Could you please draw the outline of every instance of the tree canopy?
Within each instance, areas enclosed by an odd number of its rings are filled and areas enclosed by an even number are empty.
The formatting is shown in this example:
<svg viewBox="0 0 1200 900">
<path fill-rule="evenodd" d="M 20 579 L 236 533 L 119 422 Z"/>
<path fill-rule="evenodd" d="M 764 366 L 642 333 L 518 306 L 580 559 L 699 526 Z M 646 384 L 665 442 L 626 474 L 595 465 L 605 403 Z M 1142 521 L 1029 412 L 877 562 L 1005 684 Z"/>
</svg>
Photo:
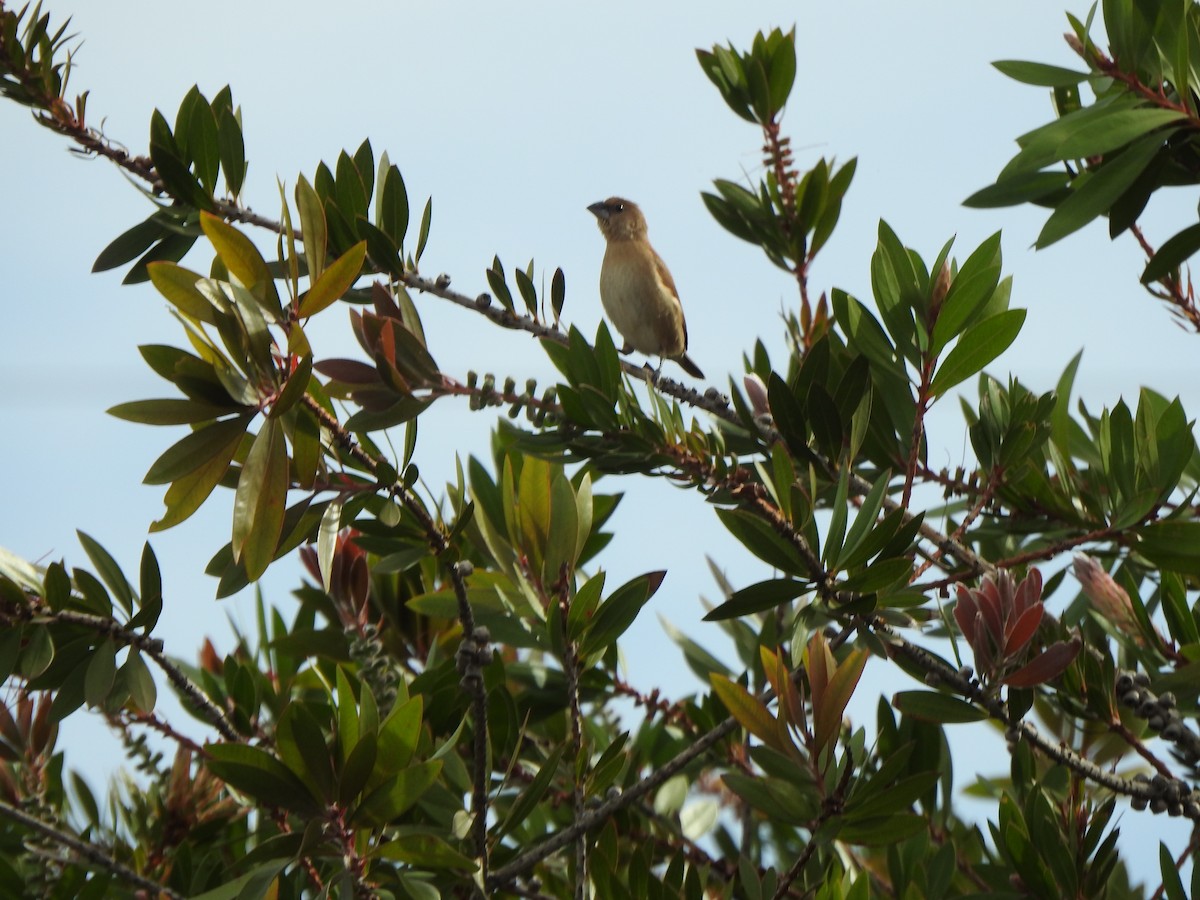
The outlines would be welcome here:
<svg viewBox="0 0 1200 900">
<path fill-rule="evenodd" d="M 248 149 L 232 89 L 187 92 L 173 117 L 154 110 L 145 153 L 132 152 L 88 119 L 88 95 L 68 92 L 75 45 L 65 20 L 0 2 L 0 92 L 85 155 L 110 161 L 155 202 L 152 215 L 115 236 L 93 265 L 158 291 L 182 330 L 178 346 L 142 345 L 142 360 L 169 385 L 162 398 L 128 400 L 109 411 L 129 423 L 188 429 L 163 449 L 144 479 L 165 491 L 154 534 L 186 522 L 220 487 L 234 492 L 230 540 L 195 563 L 229 597 L 297 553 L 309 574 L 289 600 L 259 598 L 255 627 L 230 654 L 166 646 L 154 629 L 171 595 L 149 541 L 133 574 L 95 537 L 79 533 L 87 567 L 0 556 L 0 885 L 14 897 L 297 897 L 1141 897 L 1119 829 L 1172 817 L 1200 823 L 1197 661 L 1200 657 L 1200 455 L 1182 402 L 1144 389 L 1134 404 L 1074 401 L 1075 357 L 1049 393 L 985 372 L 1017 338 L 1027 317 L 1004 272 L 999 235 L 925 259 L 881 219 L 867 298 L 813 283 L 811 266 L 834 233 L 857 168 L 854 158 L 798 166 L 782 118 L 797 76 L 795 34 L 778 29 L 696 51 L 699 67 L 733 114 L 763 137 L 761 173 L 714 181 L 702 198 L 713 219 L 794 281 L 782 359 L 761 342 L 743 351 L 744 375 L 724 386 L 691 386 L 622 358 L 607 325 L 588 335 L 570 323 L 566 273 L 492 260 L 477 291 L 420 268 L 433 226 L 432 201 L 411 199 L 402 171 L 367 141 L 297 175 L 274 216 L 252 211 L 243 195 Z M 1017 139 L 1018 154 L 966 204 L 982 208 L 1035 204 L 1049 211 L 1036 245 L 1047 249 L 1100 217 L 1146 252 L 1140 282 L 1186 330 L 1200 331 L 1188 260 L 1200 247 L 1200 223 L 1152 244 L 1138 220 L 1158 190 L 1200 184 L 1200 9 L 1193 2 L 1105 2 L 1066 34 L 1078 66 L 998 61 L 1002 74 L 1052 93 L 1054 118 Z M 624 679 L 619 642 L 665 579 L 661 569 L 609 584 L 609 520 L 630 484 L 667 478 L 774 574 L 753 585 L 722 584 L 705 633 L 672 635 L 699 687 L 681 698 Z M 524 373 L 446 372 L 421 320 L 426 299 L 468 309 L 481 339 L 499 329 L 530 335 L 560 374 L 543 386 Z M 467 398 L 466 415 L 499 410 L 490 456 L 460 458 L 444 491 L 430 490 L 413 461 L 423 415 L 448 398 Z M 56 739 L 59 721 L 96 715 L 120 735 L 136 778 L 98 798 Z M 980 721 L 1011 760 L 1010 778 L 960 783 L 947 733 Z M 973 460 L 953 471 L 931 463 L 927 420 L 973 381 L 975 398 L 957 397 Z M 1178 861 L 1161 845 L 1159 896 L 1200 894 L 1191 843 Z M 871 723 L 845 715 L 869 659 L 890 673 Z M 355 355 L 326 354 L 310 323 L 348 314 Z M 196 742 L 161 712 L 158 690 L 171 689 L 208 734 Z M 962 809 L 962 789 L 988 805 L 982 820 Z M 718 634 L 734 648 L 734 665 L 709 649 Z"/>
</svg>

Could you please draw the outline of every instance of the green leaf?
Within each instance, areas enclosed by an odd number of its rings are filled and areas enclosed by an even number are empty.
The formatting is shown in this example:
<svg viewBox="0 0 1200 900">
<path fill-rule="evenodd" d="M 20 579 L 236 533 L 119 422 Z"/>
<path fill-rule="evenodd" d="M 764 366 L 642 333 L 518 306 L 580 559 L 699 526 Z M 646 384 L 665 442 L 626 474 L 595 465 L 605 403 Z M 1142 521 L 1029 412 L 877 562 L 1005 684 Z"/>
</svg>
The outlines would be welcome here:
<svg viewBox="0 0 1200 900">
<path fill-rule="evenodd" d="M 239 478 L 235 499 L 232 543 L 235 562 L 241 561 L 250 582 L 259 578 L 272 560 L 281 535 L 289 478 L 286 442 L 281 420 L 268 418 L 264 421 L 261 429 L 254 439 Z"/>
<path fill-rule="evenodd" d="M 1043 249 L 1087 224 L 1098 216 L 1107 212 L 1126 190 L 1142 173 L 1162 148 L 1164 137 L 1160 134 L 1151 134 L 1124 150 L 1114 159 L 1106 162 L 1098 169 L 1075 178 L 1072 192 L 1055 210 L 1047 220 L 1035 243 L 1036 249 Z"/>
<path fill-rule="evenodd" d="M 103 249 L 92 266 L 92 273 L 107 271 L 132 261 L 140 256 L 156 242 L 167 234 L 166 228 L 159 218 L 159 214 L 155 213 L 145 220 L 122 233 Z"/>
<path fill-rule="evenodd" d="M 516 268 L 513 273 L 519 291 L 529 316 L 535 316 L 537 312 L 537 298 L 536 289 L 530 276 L 526 271 Z"/>
<path fill-rule="evenodd" d="M 500 823 L 490 833 L 498 840 L 508 834 L 513 828 L 523 824 L 542 799 L 554 780 L 562 757 L 568 746 L 567 742 L 561 741 L 553 744 L 548 750 L 548 756 L 538 769 L 533 779 L 518 792 L 516 798 Z"/>
<path fill-rule="evenodd" d="M 720 621 L 752 614 L 777 607 L 803 595 L 812 589 L 812 583 L 787 579 L 774 579 L 755 584 L 737 591 L 725 602 L 716 607 L 704 616 L 704 621 Z"/>
<path fill-rule="evenodd" d="M 292 862 L 292 854 L 288 858 L 274 860 L 260 865 L 249 872 L 234 879 L 218 887 L 200 894 L 193 895 L 192 900 L 243 900 L 270 896 L 272 886 L 285 866 Z"/>
<path fill-rule="evenodd" d="M 895 694 L 892 699 L 892 706 L 907 716 L 923 721 L 941 724 L 964 723 L 982 721 L 988 718 L 987 713 L 964 701 L 950 695 L 928 691 L 903 691 Z"/>
<path fill-rule="evenodd" d="M 1045 200 L 1058 192 L 1065 192 L 1070 183 L 1071 177 L 1067 172 L 1051 171 L 1027 171 L 1003 178 L 996 183 L 979 190 L 962 202 L 964 206 L 975 208 L 991 208 L 1004 207 L 1027 203 L 1035 203 Z"/>
<path fill-rule="evenodd" d="M 156 704 L 157 690 L 153 677 L 139 651 L 135 648 L 130 648 L 125 662 L 120 669 L 132 701 L 138 710 L 145 713 L 152 712 Z"/>
<path fill-rule="evenodd" d="M 118 564 L 105 548 L 83 531 L 77 529 L 76 534 L 88 557 L 96 568 L 97 572 L 126 613 L 131 613 L 133 601 L 133 590 Z"/>
<path fill-rule="evenodd" d="M 162 610 L 162 583 L 161 574 L 157 560 L 150 542 L 145 542 L 140 563 L 139 592 L 139 611 L 126 622 L 128 628 L 142 628 L 144 634 L 149 634 L 155 625 Z"/>
<path fill-rule="evenodd" d="M 1169 136 L 1169 130 L 1163 130 L 1153 135 L 1147 134 L 1184 119 L 1184 114 L 1178 111 L 1159 108 L 1142 107 L 1116 110 L 1089 121 L 1082 127 L 1071 130 L 1058 147 L 1058 160 L 1078 159 L 1106 154 L 1142 138 L 1138 143 L 1134 143 L 1129 149 L 1142 145 L 1161 146 Z"/>
<path fill-rule="evenodd" d="M 94 708 L 102 705 L 112 689 L 116 673 L 115 657 L 116 653 L 115 644 L 110 640 L 104 640 L 97 646 L 88 663 L 85 681 L 85 700 L 88 706 Z"/>
<path fill-rule="evenodd" d="M 211 466 L 220 468 L 217 480 L 223 475 L 239 444 L 251 420 L 249 414 L 215 422 L 188 434 L 170 447 L 157 459 L 143 479 L 144 484 L 160 484 L 176 482 L 188 475 L 207 470 Z"/>
<path fill-rule="evenodd" d="M 901 813 L 843 824 L 837 831 L 837 839 L 853 845 L 872 846 L 899 845 L 907 839 L 927 829 L 926 817 L 911 813 Z M 860 883 L 866 883 L 866 879 L 860 879 Z M 862 896 L 870 896 L 864 892 Z"/>
<path fill-rule="evenodd" d="M 663 570 L 638 576 L 620 587 L 598 606 L 580 646 L 580 656 L 585 657 L 599 651 L 604 651 L 616 641 L 634 621 L 641 610 L 659 588 L 666 574 Z"/>
<path fill-rule="evenodd" d="M 235 789 L 261 803 L 299 812 L 316 813 L 319 805 L 300 779 L 281 762 L 263 749 L 239 743 L 206 744 L 207 759 L 205 765 L 212 773 Z"/>
<path fill-rule="evenodd" d="M 1014 341 L 1022 328 L 1026 315 L 1026 309 L 1012 309 L 987 318 L 977 323 L 964 332 L 937 370 L 930 388 L 932 396 L 940 396 L 951 388 L 980 371 L 1007 349 Z"/>
<path fill-rule="evenodd" d="M 1168 900 L 1188 900 L 1188 895 L 1184 888 L 1179 872 L 1179 867 L 1166 844 L 1160 841 L 1159 852 L 1160 869 L 1162 876 L 1162 888 Z"/>
<path fill-rule="evenodd" d="M 257 300 L 262 310 L 274 321 L 279 322 L 283 317 L 274 283 L 267 264 L 253 242 L 240 231 L 212 214 L 202 212 L 200 222 L 203 229 L 229 273 L 241 283 Z"/>
<path fill-rule="evenodd" d="M 416 695 L 407 701 L 394 707 L 391 712 L 379 728 L 378 739 L 379 768 L 377 773 L 381 780 L 407 766 L 412 759 L 418 745 L 423 724 L 424 702 L 421 695 Z"/>
<path fill-rule="evenodd" d="M 488 282 L 496 299 L 510 312 L 516 312 L 510 290 L 506 284 L 503 266 L 497 255 L 494 259 L 492 267 L 485 273 Z"/>
<path fill-rule="evenodd" d="M 762 702 L 748 692 L 745 687 L 718 673 L 714 673 L 709 677 L 714 693 L 736 721 L 751 734 L 772 748 L 785 752 L 779 747 L 780 740 L 777 728 L 777 722 Z"/>
<path fill-rule="evenodd" d="M 447 868 L 474 871 L 479 867 L 474 860 L 455 849 L 440 837 L 434 834 L 402 834 L 382 845 L 377 852 L 378 857 L 409 864 L 423 869 L 427 868 L 442 869 Z"/>
<path fill-rule="evenodd" d="M 312 382 L 312 370 L 313 364 L 311 355 L 304 355 L 295 361 L 295 367 L 277 393 L 267 412 L 268 418 L 276 418 L 285 414 L 294 408 L 306 394 Z M 294 326 L 293 333 L 295 335 L 298 326 Z"/>
<path fill-rule="evenodd" d="M 403 248 L 409 221 L 409 204 L 405 185 L 399 169 L 394 166 L 389 166 L 383 180 L 378 222 L 380 229 L 391 238 L 397 247 Z"/>
<path fill-rule="evenodd" d="M 877 479 L 861 502 L 859 511 L 845 538 L 843 549 L 838 556 L 837 566 L 842 567 L 848 565 L 845 560 L 852 559 L 869 534 L 875 529 L 876 521 L 884 499 L 891 476 L 891 470 L 885 470 Z"/>
<path fill-rule="evenodd" d="M 1010 60 L 992 62 L 994 67 L 1007 76 L 1022 83 L 1035 86 L 1052 87 L 1075 85 L 1091 77 L 1089 73 L 1076 71 L 1056 66 L 1041 63 Z"/>
<path fill-rule="evenodd" d="M 1190 521 L 1163 521 L 1134 530 L 1139 539 L 1136 550 L 1157 566 L 1185 575 L 1200 576 L 1200 522 Z"/>
<path fill-rule="evenodd" d="M 428 198 L 424 209 L 419 230 L 417 248 L 415 254 L 416 261 L 419 262 L 423 254 L 426 247 L 430 231 L 432 211 L 432 199 Z"/>
<path fill-rule="evenodd" d="M 294 701 L 286 707 L 277 724 L 276 745 L 281 760 L 308 788 L 314 795 L 329 803 L 334 797 L 334 777 L 331 757 L 321 727 L 312 711 L 302 702 Z"/>
<path fill-rule="evenodd" d="M 213 325 L 217 324 L 216 312 L 208 299 L 195 285 L 204 277 L 171 261 L 159 261 L 146 264 L 146 270 L 153 285 L 163 296 L 187 316 Z"/>
<path fill-rule="evenodd" d="M 985 305 L 998 285 L 1002 266 L 1001 259 L 1000 232 L 996 232 L 973 252 L 957 273 L 945 297 L 934 326 L 931 338 L 931 353 L 938 356 L 945 346 L 967 326 Z"/>
<path fill-rule="evenodd" d="M 408 809 L 434 784 L 443 767 L 441 759 L 418 764 L 402 770 L 366 797 L 351 817 L 351 824 L 366 821 L 381 825 L 392 822 Z"/>
<path fill-rule="evenodd" d="M 218 136 L 220 162 L 229 194 L 235 197 L 239 194 L 245 178 L 246 168 L 244 141 L 241 127 L 235 114 L 229 108 L 222 108 L 217 114 Z"/>
<path fill-rule="evenodd" d="M 1147 264 L 1140 279 L 1143 284 L 1150 284 L 1172 274 L 1188 259 L 1200 249 L 1200 223 L 1184 229 L 1164 242 Z"/>
<path fill-rule="evenodd" d="M 749 512 L 738 509 L 719 509 L 716 514 L 729 531 L 749 550 L 760 559 L 777 569 L 788 574 L 803 577 L 809 574 L 804 559 L 796 548 L 782 537 L 766 522 Z"/>
<path fill-rule="evenodd" d="M 771 55 L 768 72 L 770 108 L 776 115 L 784 108 L 793 87 L 797 68 L 793 30 L 780 41 Z"/>
<path fill-rule="evenodd" d="M 360 241 L 335 261 L 314 280 L 310 289 L 301 299 L 298 316 L 307 319 L 331 305 L 350 289 L 359 276 L 366 257 L 367 241 Z"/>
<path fill-rule="evenodd" d="M 327 239 L 327 234 L 324 208 L 319 196 L 305 177 L 300 175 L 295 190 L 295 196 L 301 224 L 305 258 L 310 279 L 318 279 L 324 271 Z"/>
<path fill-rule="evenodd" d="M 868 594 L 880 591 L 894 584 L 910 575 L 912 568 L 912 560 L 901 557 L 877 561 L 861 572 L 851 576 L 836 585 L 839 590 L 861 594 Z"/>
<path fill-rule="evenodd" d="M 560 318 L 565 301 L 565 276 L 561 268 L 556 268 L 551 284 L 551 304 L 556 321 Z"/>
<path fill-rule="evenodd" d="M 213 420 L 240 408 L 232 405 L 220 406 L 191 399 L 177 398 L 165 398 L 130 402 L 119 404 L 108 409 L 107 414 L 126 421 L 155 425 L 169 425 L 192 424 Z"/>
<path fill-rule="evenodd" d="M 364 217 L 360 217 L 355 221 L 358 232 L 366 241 L 368 255 L 374 265 L 380 270 L 398 278 L 404 274 L 404 263 L 400 256 L 400 249 L 390 236 Z"/>
</svg>

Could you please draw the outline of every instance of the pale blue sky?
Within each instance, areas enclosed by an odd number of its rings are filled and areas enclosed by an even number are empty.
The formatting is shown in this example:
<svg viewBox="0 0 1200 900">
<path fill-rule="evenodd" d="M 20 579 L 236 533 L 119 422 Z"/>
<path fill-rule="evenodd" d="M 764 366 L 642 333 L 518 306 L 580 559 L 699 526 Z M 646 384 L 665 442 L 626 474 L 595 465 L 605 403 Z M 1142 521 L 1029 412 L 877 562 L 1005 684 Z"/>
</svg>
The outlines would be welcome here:
<svg viewBox="0 0 1200 900">
<path fill-rule="evenodd" d="M 714 224 L 698 196 L 716 178 L 758 177 L 760 134 L 728 111 L 695 62 L 694 49 L 730 40 L 744 46 L 759 28 L 796 26 L 800 70 L 784 124 L 802 167 L 822 156 L 860 159 L 838 230 L 811 274 L 815 292 L 837 285 L 869 301 L 869 263 L 879 217 L 929 260 L 953 234 L 959 258 L 1002 227 L 1006 273 L 1014 274 L 1013 304 L 1030 309 L 1024 333 L 991 371 L 1049 390 L 1075 351 L 1087 348 L 1076 387 L 1094 410 L 1149 385 L 1195 409 L 1196 344 L 1137 283 L 1142 257 L 1131 239 L 1111 244 L 1099 223 L 1044 252 L 1029 249 L 1046 215 L 1037 209 L 968 211 L 960 201 L 991 180 L 1014 151 L 1013 138 L 1050 117 L 1047 92 L 1015 84 L 991 68 L 989 61 L 1015 57 L 1071 65 L 1062 6 L 1040 0 L 997 2 L 654 4 L 345 4 L 216 2 L 169 6 L 123 1 L 46 4 L 85 38 L 71 88 L 90 90 L 89 119 L 136 153 L 144 152 L 150 112 L 158 106 L 170 119 L 194 82 L 211 98 L 227 82 L 243 112 L 250 169 L 243 200 L 263 214 L 278 215 L 277 176 L 287 184 L 367 137 L 401 167 L 414 207 L 434 197 L 433 230 L 423 265 L 427 275 L 446 271 L 467 294 L 486 289 L 483 273 L 497 252 L 509 270 L 535 257 L 539 273 L 562 266 L 568 279 L 564 319 L 593 334 L 601 311 L 595 289 L 603 243 L 585 206 L 616 192 L 638 201 L 648 216 L 652 241 L 673 270 L 687 313 L 693 357 L 719 387 L 740 371 L 740 356 L 760 335 L 783 365 L 778 310 L 796 304 L 794 281 Z M 91 262 L 109 240 L 150 213 L 150 206 L 110 165 L 71 158 L 66 143 L 9 102 L 0 106 L 0 171 L 6 172 L 0 238 L 8 289 L 1 300 L 0 377 L 9 387 L 0 405 L 9 426 L 0 448 L 0 545 L 29 559 L 87 564 L 73 534 L 78 526 L 102 542 L 133 573 L 149 523 L 161 513 L 161 489 L 139 484 L 148 466 L 178 434 L 110 419 L 103 410 L 121 401 L 171 395 L 136 355 L 138 343 L 180 343 L 182 334 L 151 287 L 122 288 L 119 274 L 90 275 Z M 688 495 L 660 481 L 633 490 L 614 521 L 618 535 L 603 561 L 611 584 L 666 563 L 669 578 L 632 633 L 627 649 L 633 682 L 679 693 L 695 689 L 655 620 L 659 613 L 702 643 L 719 644 L 715 628 L 701 623 L 700 596 L 717 597 L 704 557 L 710 553 L 739 587 L 767 576 Z M 251 626 L 246 599 L 216 603 L 203 564 L 228 538 L 231 495 L 223 492 L 189 522 L 152 540 L 165 568 L 166 607 L 159 630 L 172 653 L 191 659 L 204 633 L 228 647 L 227 613 Z M 444 371 L 462 379 L 469 368 L 550 382 L 553 369 L 526 337 L 486 328 L 480 318 L 431 298 L 418 298 L 433 351 Z M 428 483 L 438 488 L 452 471 L 453 452 L 484 454 L 493 418 L 445 401 L 422 421 L 417 460 Z M 954 398 L 934 418 L 934 464 L 957 465 L 967 447 Z M 1174 224 L 1194 221 L 1194 197 L 1181 195 L 1176 204 L 1157 202 L 1147 219 L 1149 239 L 1161 244 Z M 1187 830 L 1160 817 L 1125 812 L 1124 830 L 1180 847 Z M 357 354 L 342 317 L 327 314 L 313 341 L 322 356 Z M 299 569 L 283 563 L 263 581 L 268 600 L 286 609 Z M 983 772 L 1006 765 L 1001 754 Z"/>
</svg>

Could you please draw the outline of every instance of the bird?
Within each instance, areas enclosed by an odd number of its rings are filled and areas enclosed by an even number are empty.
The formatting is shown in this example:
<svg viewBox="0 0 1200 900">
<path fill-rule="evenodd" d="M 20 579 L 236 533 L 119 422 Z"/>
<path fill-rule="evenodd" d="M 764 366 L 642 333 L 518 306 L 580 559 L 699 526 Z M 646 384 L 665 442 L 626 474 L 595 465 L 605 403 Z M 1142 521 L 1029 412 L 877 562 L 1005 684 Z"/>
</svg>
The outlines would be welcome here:
<svg viewBox="0 0 1200 900">
<path fill-rule="evenodd" d="M 665 263 L 649 243 L 646 219 L 637 204 L 619 197 L 611 197 L 586 207 L 596 218 L 607 245 L 600 273 L 600 293 L 603 309 L 624 340 L 623 353 L 634 351 L 660 358 L 659 373 L 664 359 L 672 359 L 695 378 L 704 378 L 703 372 L 687 355 L 687 333 L 683 310 L 674 281 Z"/>
</svg>

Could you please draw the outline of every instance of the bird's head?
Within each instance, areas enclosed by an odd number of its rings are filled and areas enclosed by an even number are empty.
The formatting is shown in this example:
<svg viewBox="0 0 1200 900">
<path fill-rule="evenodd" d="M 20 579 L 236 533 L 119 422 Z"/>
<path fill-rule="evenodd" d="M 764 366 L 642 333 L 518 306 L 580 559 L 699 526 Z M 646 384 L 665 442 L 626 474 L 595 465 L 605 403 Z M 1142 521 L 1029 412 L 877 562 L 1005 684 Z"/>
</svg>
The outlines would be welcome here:
<svg viewBox="0 0 1200 900">
<path fill-rule="evenodd" d="M 647 231 L 646 221 L 639 207 L 631 201 L 618 197 L 611 197 L 606 200 L 591 204 L 587 209 L 597 217 L 599 228 L 607 240 L 631 239 L 644 236 Z"/>
</svg>

